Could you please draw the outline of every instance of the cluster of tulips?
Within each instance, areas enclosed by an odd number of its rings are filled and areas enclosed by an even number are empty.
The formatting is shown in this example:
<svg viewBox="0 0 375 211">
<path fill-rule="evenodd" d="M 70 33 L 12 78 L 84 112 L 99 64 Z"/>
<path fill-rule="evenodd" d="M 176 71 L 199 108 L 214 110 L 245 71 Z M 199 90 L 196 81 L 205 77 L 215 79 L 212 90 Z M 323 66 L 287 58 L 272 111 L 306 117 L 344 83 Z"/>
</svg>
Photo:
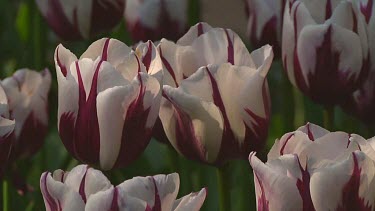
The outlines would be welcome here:
<svg viewBox="0 0 375 211">
<path fill-rule="evenodd" d="M 116 210 L 143 211 L 200 211 L 208 193 L 207 187 L 177 199 L 181 179 L 177 173 L 133 178 L 114 186 L 102 172 L 127 167 L 140 157 L 153 138 L 171 145 L 179 154 L 190 160 L 221 168 L 231 160 L 248 159 L 253 170 L 257 210 L 313 211 L 338 210 L 375 210 L 375 137 L 368 140 L 359 135 L 343 132 L 333 132 L 312 123 L 308 123 L 276 140 L 266 157 L 266 144 L 271 116 L 271 99 L 267 76 L 274 58 L 282 61 L 286 76 L 294 86 L 313 101 L 328 108 L 339 106 L 368 124 L 375 123 L 375 15 L 374 0 L 246 0 L 248 23 L 248 38 L 257 49 L 250 53 L 238 34 L 229 29 L 213 27 L 202 21 L 189 29 L 187 23 L 188 0 L 102 0 L 82 1 L 36 0 L 39 9 L 52 29 L 64 40 L 86 39 L 113 28 L 124 16 L 127 28 L 136 44 L 131 47 L 116 39 L 103 38 L 93 42 L 79 58 L 61 44 L 55 48 L 54 58 L 58 87 L 58 133 L 68 153 L 81 163 L 70 171 L 60 170 L 42 173 L 40 180 L 40 188 L 47 211 L 112 211 Z M 31 157 L 41 148 L 48 130 L 48 96 L 51 85 L 51 75 L 48 69 L 40 72 L 22 68 L 0 83 L 0 178 L 8 171 L 16 175 L 16 161 Z M 26 192 L 26 184 L 21 182 L 18 188 Z M 227 211 L 230 207 L 224 204 L 221 211 Z"/>
</svg>

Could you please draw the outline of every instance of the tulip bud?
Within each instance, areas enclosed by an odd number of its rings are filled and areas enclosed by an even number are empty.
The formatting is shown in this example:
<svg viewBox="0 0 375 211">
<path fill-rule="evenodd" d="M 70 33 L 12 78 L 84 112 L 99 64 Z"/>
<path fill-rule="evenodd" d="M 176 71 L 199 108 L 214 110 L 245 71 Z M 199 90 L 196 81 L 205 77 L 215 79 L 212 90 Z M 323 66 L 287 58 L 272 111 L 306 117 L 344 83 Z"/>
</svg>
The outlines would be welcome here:
<svg viewBox="0 0 375 211">
<path fill-rule="evenodd" d="M 366 30 L 368 39 L 369 53 L 369 63 L 363 68 L 365 78 L 361 83 L 359 88 L 352 94 L 349 97 L 343 104 L 343 108 L 350 113 L 354 114 L 356 116 L 367 124 L 374 124 L 375 114 L 374 110 L 375 102 L 375 17 L 372 11 L 375 11 L 375 5 L 373 0 L 363 1 L 365 0 L 356 0 L 356 4 L 360 11 L 360 15 L 362 16 L 366 23 Z"/>
<path fill-rule="evenodd" d="M 40 186 L 47 211 L 64 210 L 81 210 L 92 211 L 115 210 L 142 210 L 181 211 L 186 210 L 197 211 L 201 208 L 206 196 L 206 188 L 197 193 L 192 193 L 176 200 L 179 188 L 180 181 L 177 173 L 166 175 L 159 175 L 144 177 L 135 177 L 120 184 L 114 187 L 102 172 L 91 168 L 86 165 L 78 165 L 69 172 L 65 172 L 61 170 L 57 170 L 52 174 L 48 172 L 43 173 L 40 180 Z"/>
<path fill-rule="evenodd" d="M 293 132 L 285 134 L 281 139 L 276 141 L 268 155 L 268 160 L 265 164 L 259 160 L 254 153 L 250 154 L 249 158 L 254 174 L 255 189 L 257 201 L 257 210 L 373 210 L 375 206 L 374 198 L 375 192 L 372 185 L 375 181 L 375 151 L 372 144 L 372 140 L 367 141 L 358 135 L 341 132 L 330 132 L 318 126 L 309 123 Z"/>
<path fill-rule="evenodd" d="M 193 42 L 192 47 L 188 46 L 176 47 L 175 54 L 171 49 L 163 48 L 163 42 L 159 48 L 164 64 L 172 64 L 173 72 L 167 69 L 172 77 L 165 74 L 165 84 L 163 88 L 163 99 L 159 116 L 167 136 L 174 148 L 181 154 L 190 159 L 216 165 L 220 165 L 229 159 L 246 158 L 249 152 L 253 150 L 261 150 L 264 146 L 268 130 L 270 107 L 269 93 L 266 76 L 273 58 L 272 50 L 269 45 L 255 51 L 250 55 L 245 48 L 240 47 L 244 44 L 236 36 L 233 41 L 227 30 L 217 29 L 224 33 L 218 33 L 213 30 L 202 35 Z M 173 57 L 168 57 L 170 62 L 166 63 L 163 57 L 168 53 Z M 238 66 L 227 63 L 227 60 L 236 64 L 251 64 L 247 66 Z M 209 39 L 208 35 L 213 33 L 218 39 Z M 210 63 L 215 65 L 202 66 Z M 209 48 L 213 45 L 217 48 Z M 167 83 L 174 81 L 171 85 Z"/>
<path fill-rule="evenodd" d="M 65 40 L 72 40 L 87 39 L 87 38 L 109 30 L 119 23 L 122 17 L 124 9 L 124 0 L 88 0 L 84 1 L 66 0 L 36 0 L 39 9 L 49 25 L 58 36 Z"/>
<path fill-rule="evenodd" d="M 46 69 L 40 73 L 29 69 L 21 69 L 12 74 L 14 75 L 1 81 L 8 98 L 11 117 L 16 120 L 15 131 L 15 141 L 13 146 L 12 157 L 17 158 L 25 158 L 34 155 L 43 145 L 48 129 L 48 96 L 51 84 L 51 76 L 49 70 Z"/>
<path fill-rule="evenodd" d="M 143 151 L 149 143 L 151 136 L 151 132 L 159 112 L 161 93 L 162 69 L 160 58 L 155 46 L 150 42 L 145 43 L 137 48 L 135 52 L 123 43 L 114 39 L 102 39 L 93 43 L 79 59 L 62 45 L 58 46 L 55 52 L 55 61 L 59 90 L 58 125 L 60 136 L 66 148 L 74 157 L 82 162 L 92 164 L 99 164 L 101 168 L 106 170 L 127 165 L 136 159 Z"/>
<path fill-rule="evenodd" d="M 125 13 L 124 13 L 128 31 L 130 32 L 134 42 L 151 40 L 155 41 L 164 38 L 173 40 L 177 40 L 187 29 L 187 20 L 188 16 L 187 9 L 187 0 L 181 0 L 127 0 L 126 3 Z"/>
<path fill-rule="evenodd" d="M 321 1 L 314 1 L 296 0 L 286 4 L 283 22 L 282 47 L 282 58 L 287 75 L 292 84 L 293 84 L 314 101 L 318 103 L 330 106 L 341 103 L 349 94 L 356 90 L 361 80 L 361 73 L 368 60 L 368 45 L 364 19 L 360 16 L 357 8 L 352 2 L 344 0 L 340 1 L 327 0 Z"/>
<path fill-rule="evenodd" d="M 14 136 L 15 120 L 11 119 L 9 114 L 9 110 L 8 101 L 6 94 L 2 86 L 0 84 L 0 163 L 1 161 L 0 170 L 0 178 L 2 178 L 4 171 L 8 161 L 12 146 L 14 138 Z"/>
<path fill-rule="evenodd" d="M 252 44 L 257 48 L 269 43 L 273 48 L 276 57 L 279 57 L 281 53 L 281 44 L 282 22 L 286 0 L 246 0 L 246 12 L 248 19 L 247 34 Z"/>
</svg>

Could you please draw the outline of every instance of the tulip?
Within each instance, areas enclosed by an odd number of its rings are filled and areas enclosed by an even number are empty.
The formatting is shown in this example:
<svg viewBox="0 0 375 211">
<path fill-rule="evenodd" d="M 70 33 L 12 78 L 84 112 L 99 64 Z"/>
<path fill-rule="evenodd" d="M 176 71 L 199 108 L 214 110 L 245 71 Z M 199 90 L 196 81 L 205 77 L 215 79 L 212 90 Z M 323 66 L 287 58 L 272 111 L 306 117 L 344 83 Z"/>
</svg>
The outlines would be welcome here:
<svg viewBox="0 0 375 211">
<path fill-rule="evenodd" d="M 74 157 L 82 162 L 90 164 L 99 164 L 101 168 L 107 170 L 116 167 L 124 167 L 136 159 L 143 151 L 150 141 L 152 129 L 158 115 L 160 105 L 161 93 L 162 65 L 155 46 L 150 42 L 140 45 L 135 52 L 118 40 L 105 38 L 94 42 L 82 55 L 79 59 L 72 53 L 60 44 L 55 51 L 55 62 L 59 89 L 58 126 L 60 136 L 66 148 Z"/>
<path fill-rule="evenodd" d="M 16 120 L 16 123 L 14 131 L 15 135 L 15 141 L 13 147 L 12 156 L 14 159 L 19 158 L 26 158 L 31 156 L 37 152 L 43 145 L 48 129 L 48 96 L 51 84 L 51 76 L 49 70 L 46 69 L 40 73 L 29 69 L 20 69 L 11 76 L 3 80 L 2 84 L 7 95 L 9 103 L 10 114 L 11 118 Z"/>
<path fill-rule="evenodd" d="M 174 148 L 181 154 L 190 159 L 216 165 L 220 165 L 229 159 L 246 158 L 249 152 L 253 150 L 259 151 L 263 148 L 268 130 L 270 107 L 270 102 L 266 75 L 270 67 L 273 58 L 272 47 L 266 46 L 253 52 L 247 59 L 251 66 L 237 66 L 226 63 L 219 65 L 210 65 L 201 67 L 194 74 L 180 82 L 178 88 L 164 84 L 163 91 L 164 100 L 160 110 L 160 118 L 167 136 Z"/>
<path fill-rule="evenodd" d="M 281 44 L 282 24 L 283 14 L 286 0 L 246 0 L 246 13 L 248 18 L 247 33 L 249 39 L 254 46 L 258 48 L 266 44 L 270 44 L 272 46 L 276 56 L 279 57 L 281 52 Z"/>
<path fill-rule="evenodd" d="M 249 159 L 251 165 L 253 169 L 256 195 L 257 201 L 257 210 L 371 210 L 375 209 L 375 190 L 372 188 L 375 183 L 375 153 L 372 140 L 367 141 L 358 135 L 341 132 L 330 132 L 316 125 L 309 123 L 293 132 L 285 134 L 281 139 L 276 141 L 268 155 L 268 160 L 265 164 L 257 158 L 254 152 L 250 154 Z"/>
<path fill-rule="evenodd" d="M 86 39 L 99 33 L 108 31 L 120 22 L 124 11 L 124 0 L 94 0 L 80 1 L 46 0 L 36 0 L 39 9 L 49 25 L 58 36 L 65 40 L 73 40 Z"/>
<path fill-rule="evenodd" d="M 136 0 L 127 0 L 124 14 L 127 27 L 134 42 L 151 40 L 155 41 L 164 38 L 173 40 L 177 40 L 187 29 L 187 18 L 188 20 L 187 5 L 188 1 L 184 0 L 142 0 L 144 1 Z"/>
<path fill-rule="evenodd" d="M 368 65 L 364 69 L 365 73 L 368 73 L 368 75 L 365 79 L 360 85 L 359 89 L 356 90 L 343 104 L 344 109 L 350 113 L 354 114 L 356 116 L 367 124 L 373 124 L 375 116 L 374 110 L 375 102 L 375 50 L 375 16 L 371 14 L 375 9 L 375 5 L 373 0 L 369 0 L 367 1 L 360 0 L 356 1 L 357 7 L 360 9 L 361 15 L 366 21 L 366 25 L 369 49 L 369 61 Z"/>
<path fill-rule="evenodd" d="M 2 86 L 0 84 L 0 163 L 1 161 L 0 170 L 0 178 L 2 178 L 6 165 L 8 161 L 12 146 L 14 138 L 14 136 L 15 120 L 14 120 L 10 118 L 8 100 L 5 92 Z"/>
<path fill-rule="evenodd" d="M 368 45 L 365 27 L 365 22 L 357 8 L 352 2 L 344 0 L 340 1 L 327 0 L 321 1 L 313 1 L 298 0 L 289 2 L 285 8 L 283 23 L 282 44 L 282 58 L 287 75 L 292 84 L 302 91 L 306 95 L 316 102 L 328 106 L 332 106 L 340 103 L 351 93 L 357 88 L 362 77 L 364 68 L 368 62 Z"/>
<path fill-rule="evenodd" d="M 242 66 L 255 66 L 246 47 L 238 35 L 229 29 L 215 28 L 211 27 L 208 23 L 201 22 L 190 28 L 188 32 L 175 43 L 164 39 L 162 39 L 158 48 L 163 63 L 164 71 L 164 85 L 168 85 L 172 87 L 178 87 L 181 81 L 196 72 L 200 67 L 209 65 L 210 64 L 215 64 L 219 65 L 228 62 L 235 65 Z M 160 121 L 159 120 L 155 126 L 154 135 L 158 140 L 168 141 Z M 163 105 L 166 99 L 162 99 L 162 103 Z"/>
<path fill-rule="evenodd" d="M 124 211 L 129 210 L 141 210 L 180 211 L 185 210 L 198 211 L 204 202 L 206 195 L 206 189 L 204 188 L 199 192 L 190 194 L 176 200 L 179 188 L 180 181 L 177 173 L 144 177 L 135 177 L 120 184 L 114 187 L 102 172 L 89 167 L 86 165 L 78 165 L 69 172 L 65 172 L 61 170 L 57 170 L 52 174 L 48 172 L 43 173 L 40 180 L 40 186 L 46 208 L 47 211 L 64 210 L 78 210 L 95 211 L 118 210 Z"/>
</svg>

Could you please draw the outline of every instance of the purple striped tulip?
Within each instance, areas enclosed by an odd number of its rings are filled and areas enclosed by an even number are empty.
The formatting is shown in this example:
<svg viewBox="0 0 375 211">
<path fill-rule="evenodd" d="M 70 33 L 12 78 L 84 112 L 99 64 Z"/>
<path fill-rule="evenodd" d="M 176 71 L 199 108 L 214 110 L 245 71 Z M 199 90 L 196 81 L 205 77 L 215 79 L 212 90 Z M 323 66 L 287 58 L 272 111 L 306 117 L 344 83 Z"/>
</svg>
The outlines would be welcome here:
<svg viewBox="0 0 375 211">
<path fill-rule="evenodd" d="M 373 0 L 356 0 L 357 6 L 360 10 L 361 16 L 365 19 L 366 23 L 366 29 L 368 39 L 369 51 L 369 63 L 368 67 L 364 71 L 369 74 L 365 79 L 360 85 L 359 89 L 354 92 L 349 98 L 349 100 L 345 101 L 343 104 L 344 109 L 349 112 L 353 114 L 363 121 L 367 124 L 374 124 L 375 114 L 374 110 L 375 102 L 375 15 L 373 15 L 375 11 L 375 5 Z"/>
<path fill-rule="evenodd" d="M 65 40 L 74 40 L 85 39 L 103 32 L 108 31 L 121 21 L 125 5 L 124 0 L 87 0 L 83 1 L 67 0 L 36 0 L 39 9 L 49 25 L 58 36 Z"/>
<path fill-rule="evenodd" d="M 187 11 L 188 7 L 188 0 L 126 0 L 126 6 L 124 15 L 128 30 L 134 42 L 151 40 L 156 41 L 164 38 L 174 40 L 176 40 L 186 32 L 187 28 L 188 15 Z"/>
<path fill-rule="evenodd" d="M 228 62 L 237 66 L 246 66 L 253 67 L 254 64 L 248 51 L 245 45 L 237 34 L 230 29 L 214 28 L 206 23 L 202 22 L 190 28 L 188 32 L 175 43 L 164 39 L 160 43 L 158 49 L 163 63 L 164 73 L 164 85 L 168 85 L 172 87 L 178 87 L 182 80 L 187 78 L 197 71 L 200 67 L 212 64 L 219 65 Z M 168 139 L 163 128 L 161 121 L 158 121 L 155 126 L 154 135 L 158 140 L 163 140 L 168 141 Z M 162 103 L 163 105 L 166 99 L 162 99 Z"/>
<path fill-rule="evenodd" d="M 250 154 L 249 158 L 254 174 L 254 178 L 257 203 L 257 210 L 286 210 L 284 211 L 301 210 L 311 211 L 320 210 L 375 210 L 375 191 L 373 187 L 375 183 L 375 143 L 375 139 L 367 141 L 358 135 L 341 132 L 330 132 L 316 125 L 308 124 L 293 132 L 285 134 L 281 139 L 276 141 L 268 155 L 268 160 L 265 164 L 257 158 L 254 152 Z"/>
<path fill-rule="evenodd" d="M 13 145 L 12 156 L 13 159 L 22 158 L 26 158 L 35 154 L 43 145 L 48 129 L 48 96 L 51 84 L 51 76 L 48 68 L 41 72 L 37 72 L 29 69 L 20 69 L 11 76 L 1 81 L 8 98 L 11 118 L 16 120 L 15 131 L 14 129 L 15 137 L 15 141 Z"/>
<path fill-rule="evenodd" d="M 288 77 L 291 82 L 306 95 L 316 102 L 325 105 L 331 106 L 341 103 L 350 94 L 357 89 L 368 64 L 368 45 L 364 19 L 359 13 L 359 11 L 352 1 L 342 0 L 327 0 L 319 1 L 297 0 L 286 3 L 283 22 L 282 47 L 282 57 L 285 69 Z"/>
<path fill-rule="evenodd" d="M 2 178 L 4 171 L 8 161 L 11 150 L 14 140 L 14 136 L 15 120 L 11 119 L 10 116 L 8 101 L 6 94 L 2 86 L 0 84 L 0 163 L 1 161 L 0 170 L 0 178 Z"/>
<path fill-rule="evenodd" d="M 285 4 L 287 0 L 245 0 L 246 4 L 246 12 L 248 19 L 247 34 L 252 44 L 257 48 L 267 44 L 270 44 L 273 48 L 275 54 L 278 58 L 281 53 L 281 45 L 282 23 L 284 11 Z"/>
<path fill-rule="evenodd" d="M 124 167 L 136 159 L 143 151 L 149 143 L 151 136 L 151 132 L 159 112 L 161 96 L 162 66 L 160 57 L 155 46 L 150 41 L 137 47 L 135 52 L 118 40 L 105 38 L 94 42 L 82 55 L 79 59 L 62 45 L 58 46 L 55 52 L 55 61 L 59 91 L 58 126 L 60 136 L 66 148 L 74 157 L 82 162 L 90 164 L 99 164 L 101 168 L 106 170 L 118 167 Z"/>
<path fill-rule="evenodd" d="M 272 63 L 273 55 L 271 46 L 266 46 L 249 54 L 240 39 L 232 31 L 221 29 L 213 29 L 194 40 L 192 46 L 178 46 L 169 42 L 176 50 L 162 43 L 159 47 L 160 54 L 167 70 L 164 76 L 163 98 L 159 116 L 167 136 L 174 148 L 181 154 L 190 159 L 210 164 L 219 165 L 230 159 L 242 158 L 246 159 L 250 151 L 254 150 L 259 151 L 263 148 L 267 136 L 270 110 L 270 100 L 266 75 Z M 196 32 L 201 32 L 202 28 L 198 26 Z M 188 43 L 190 39 L 184 39 L 184 43 Z M 165 57 L 169 59 L 167 64 Z"/>
<path fill-rule="evenodd" d="M 187 210 L 192 211 L 198 211 L 204 202 L 207 193 L 204 187 L 200 192 L 192 193 L 176 200 L 179 188 L 180 181 L 177 173 L 144 177 L 135 177 L 120 184 L 114 187 L 102 172 L 89 167 L 86 165 L 80 165 L 67 172 L 58 169 L 53 173 L 47 172 L 43 173 L 40 180 L 40 186 L 47 211 L 74 210 L 99 211 L 111 211 L 115 210 L 124 211 L 153 211 L 183 211 Z"/>
</svg>

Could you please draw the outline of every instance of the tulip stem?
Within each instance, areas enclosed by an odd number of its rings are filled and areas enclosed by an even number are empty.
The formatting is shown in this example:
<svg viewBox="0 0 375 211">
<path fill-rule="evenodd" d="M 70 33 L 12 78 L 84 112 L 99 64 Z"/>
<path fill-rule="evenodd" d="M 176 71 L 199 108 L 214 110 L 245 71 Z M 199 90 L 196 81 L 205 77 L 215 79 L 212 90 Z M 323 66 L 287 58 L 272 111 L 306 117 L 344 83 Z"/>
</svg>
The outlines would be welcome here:
<svg viewBox="0 0 375 211">
<path fill-rule="evenodd" d="M 222 211 L 227 211 L 231 210 L 231 205 L 230 188 L 229 184 L 230 180 L 230 176 L 229 176 L 227 166 L 226 167 L 225 165 L 218 168 L 217 169 L 217 181 L 218 185 L 219 201 L 219 210 Z"/>
<path fill-rule="evenodd" d="M 3 181 L 3 211 L 7 211 L 9 210 L 8 207 L 8 182 L 5 178 Z"/>
<path fill-rule="evenodd" d="M 332 131 L 334 130 L 334 107 L 332 106 L 328 106 L 324 109 L 323 114 L 324 126 L 327 130 Z"/>
</svg>

